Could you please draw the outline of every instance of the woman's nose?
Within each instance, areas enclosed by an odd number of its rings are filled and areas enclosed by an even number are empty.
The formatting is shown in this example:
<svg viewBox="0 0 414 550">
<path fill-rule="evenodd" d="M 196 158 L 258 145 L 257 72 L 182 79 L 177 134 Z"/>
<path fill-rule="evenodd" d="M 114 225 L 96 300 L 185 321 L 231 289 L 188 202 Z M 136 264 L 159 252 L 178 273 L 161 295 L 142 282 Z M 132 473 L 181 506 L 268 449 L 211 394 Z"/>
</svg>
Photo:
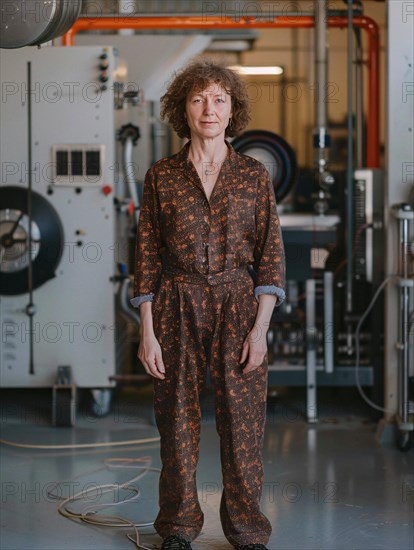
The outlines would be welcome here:
<svg viewBox="0 0 414 550">
<path fill-rule="evenodd" d="M 207 114 L 213 114 L 214 110 L 213 107 L 213 103 L 211 100 L 207 99 L 206 100 L 204 103 L 204 113 Z"/>
</svg>

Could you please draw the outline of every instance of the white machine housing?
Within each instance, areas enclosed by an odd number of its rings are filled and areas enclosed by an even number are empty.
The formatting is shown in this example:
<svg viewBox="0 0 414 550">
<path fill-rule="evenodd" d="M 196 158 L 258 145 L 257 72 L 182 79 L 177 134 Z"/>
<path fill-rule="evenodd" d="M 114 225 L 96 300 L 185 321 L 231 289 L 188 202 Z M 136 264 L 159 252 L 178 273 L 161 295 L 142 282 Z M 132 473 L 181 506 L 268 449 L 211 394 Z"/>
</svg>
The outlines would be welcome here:
<svg viewBox="0 0 414 550">
<path fill-rule="evenodd" d="M 2 100 L 0 105 L 1 131 L 1 186 L 28 186 L 28 62 L 31 67 L 32 189 L 44 197 L 55 210 L 60 218 L 64 233 L 64 247 L 54 277 L 33 291 L 34 314 L 33 321 L 33 373 L 29 373 L 30 345 L 30 320 L 26 312 L 30 294 L 6 295 L 0 289 L 0 321 L 2 329 L 0 358 L 1 362 L 0 386 L 5 387 L 50 387 L 54 384 L 58 366 L 71 366 L 73 382 L 79 387 L 106 388 L 113 385 L 109 377 L 115 373 L 115 287 L 114 283 L 116 242 L 114 199 L 115 154 L 114 101 L 112 74 L 115 62 L 113 48 L 98 46 L 65 48 L 57 47 L 27 47 L 15 50 L 0 50 Z M 66 150 L 75 152 L 85 158 L 88 149 L 96 163 L 92 167 L 94 178 L 78 171 L 85 170 L 85 161 L 78 166 L 75 177 L 57 176 L 56 151 Z M 102 55 L 108 70 L 102 70 Z M 7 209 L 7 205 L 1 204 L 0 210 Z"/>
</svg>

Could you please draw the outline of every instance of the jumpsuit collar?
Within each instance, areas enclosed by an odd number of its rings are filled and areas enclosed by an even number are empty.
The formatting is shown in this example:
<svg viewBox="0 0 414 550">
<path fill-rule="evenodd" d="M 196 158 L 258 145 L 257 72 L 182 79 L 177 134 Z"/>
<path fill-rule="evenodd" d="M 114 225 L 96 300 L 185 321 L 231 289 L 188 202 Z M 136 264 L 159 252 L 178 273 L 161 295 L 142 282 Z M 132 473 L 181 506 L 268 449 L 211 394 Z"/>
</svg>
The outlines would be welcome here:
<svg viewBox="0 0 414 550">
<path fill-rule="evenodd" d="M 232 191 L 228 188 L 232 187 L 232 182 L 233 178 L 231 176 L 233 168 L 236 166 L 237 154 L 235 150 L 229 142 L 225 139 L 225 143 L 228 149 L 228 153 L 221 167 L 219 176 L 212 194 L 210 198 L 210 203 L 213 198 L 215 200 L 223 194 Z M 200 178 L 194 165 L 188 158 L 191 141 L 189 140 L 176 155 L 173 156 L 175 167 L 177 169 L 184 173 L 187 178 L 204 192 L 204 190 Z"/>
<path fill-rule="evenodd" d="M 186 170 L 189 164 L 193 164 L 189 160 L 188 156 L 191 140 L 189 140 L 182 148 L 180 151 L 173 156 L 173 160 L 176 168 Z M 233 165 L 237 157 L 237 153 L 229 142 L 225 139 L 225 143 L 228 149 L 228 154 L 226 158 L 223 163 L 223 167 L 227 164 Z"/>
</svg>

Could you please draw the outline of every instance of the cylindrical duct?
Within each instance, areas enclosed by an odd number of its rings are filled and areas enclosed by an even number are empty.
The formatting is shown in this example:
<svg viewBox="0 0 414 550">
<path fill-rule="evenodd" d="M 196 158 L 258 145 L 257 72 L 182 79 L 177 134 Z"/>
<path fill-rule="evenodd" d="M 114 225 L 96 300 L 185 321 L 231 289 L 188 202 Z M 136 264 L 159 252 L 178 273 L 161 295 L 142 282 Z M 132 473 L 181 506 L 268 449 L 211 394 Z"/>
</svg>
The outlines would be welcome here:
<svg viewBox="0 0 414 550">
<path fill-rule="evenodd" d="M 31 45 L 40 45 L 63 35 L 73 26 L 80 14 L 83 0 L 1 0 L 0 5 L 0 48 L 13 49 Z"/>
</svg>

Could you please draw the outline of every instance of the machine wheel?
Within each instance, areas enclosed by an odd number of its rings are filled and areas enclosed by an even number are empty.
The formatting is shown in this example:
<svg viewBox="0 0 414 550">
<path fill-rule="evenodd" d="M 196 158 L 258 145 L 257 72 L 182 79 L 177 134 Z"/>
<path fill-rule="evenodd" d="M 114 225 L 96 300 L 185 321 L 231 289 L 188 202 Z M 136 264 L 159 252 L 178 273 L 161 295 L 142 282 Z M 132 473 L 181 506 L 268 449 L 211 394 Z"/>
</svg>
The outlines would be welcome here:
<svg viewBox="0 0 414 550">
<path fill-rule="evenodd" d="M 91 391 L 92 401 L 91 408 L 94 415 L 98 417 L 103 417 L 110 414 L 113 391 L 111 388 L 105 388 L 103 389 L 92 389 Z"/>
<path fill-rule="evenodd" d="M 410 432 L 404 431 L 400 432 L 399 432 L 397 440 L 397 445 L 400 450 L 404 452 L 407 452 L 411 447 L 411 441 Z"/>
<path fill-rule="evenodd" d="M 275 192 L 276 200 L 279 204 L 286 197 L 293 187 L 296 182 L 298 168 L 297 167 L 296 155 L 292 147 L 280 136 L 272 132 L 261 130 L 250 130 L 236 137 L 231 143 L 236 151 L 247 155 L 257 159 L 267 167 L 273 186 Z"/>
<path fill-rule="evenodd" d="M 2 186 L 0 190 L 0 254 L 1 258 L 0 275 L 0 293 L 4 295 L 17 295 L 27 293 L 29 289 L 29 277 L 31 277 L 30 287 L 35 290 L 54 277 L 64 249 L 64 232 L 60 217 L 52 205 L 39 193 L 32 191 L 30 197 L 32 205 L 31 218 L 29 218 L 27 205 L 30 191 L 21 186 Z M 32 235 L 32 243 L 29 247 L 29 240 L 30 226 Z"/>
</svg>

